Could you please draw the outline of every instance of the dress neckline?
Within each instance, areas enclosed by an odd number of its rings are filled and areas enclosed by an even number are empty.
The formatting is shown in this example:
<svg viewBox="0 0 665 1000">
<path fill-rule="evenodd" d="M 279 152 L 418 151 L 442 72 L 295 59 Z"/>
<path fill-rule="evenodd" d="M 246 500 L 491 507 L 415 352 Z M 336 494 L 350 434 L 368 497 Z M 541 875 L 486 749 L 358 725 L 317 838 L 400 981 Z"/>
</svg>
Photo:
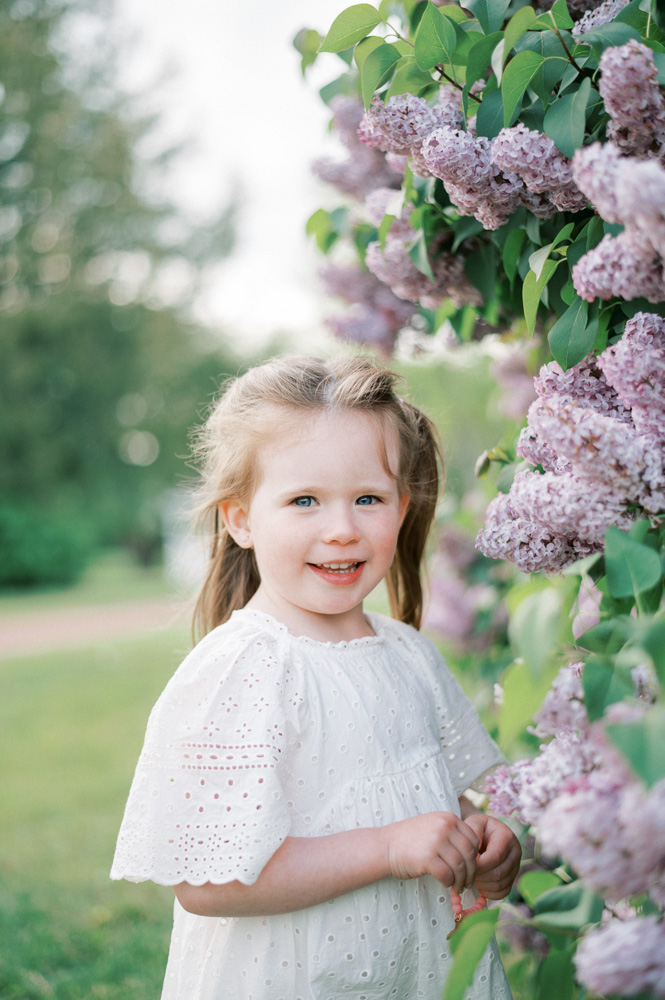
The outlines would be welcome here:
<svg viewBox="0 0 665 1000">
<path fill-rule="evenodd" d="M 372 612 L 364 612 L 364 616 L 375 633 L 371 636 L 365 636 L 349 640 L 336 642 L 319 640 L 305 635 L 294 635 L 288 628 L 272 615 L 258 610 L 247 608 L 243 608 L 234 611 L 232 617 L 238 616 L 243 618 L 252 620 L 265 626 L 273 633 L 284 635 L 294 642 L 309 646 L 333 650 L 358 649 L 383 643 L 382 624 L 382 616 Z"/>
</svg>

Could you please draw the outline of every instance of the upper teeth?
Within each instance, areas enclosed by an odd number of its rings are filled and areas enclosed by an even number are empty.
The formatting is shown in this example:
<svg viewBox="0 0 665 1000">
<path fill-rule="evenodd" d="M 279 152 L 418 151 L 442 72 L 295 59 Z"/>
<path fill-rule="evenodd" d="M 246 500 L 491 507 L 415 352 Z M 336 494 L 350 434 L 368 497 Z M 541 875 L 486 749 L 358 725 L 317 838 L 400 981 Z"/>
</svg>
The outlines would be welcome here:
<svg viewBox="0 0 665 1000">
<path fill-rule="evenodd" d="M 335 569 L 344 569 L 349 568 L 357 564 L 354 562 L 344 562 L 342 563 L 327 563 L 321 564 L 324 568 Z"/>
</svg>

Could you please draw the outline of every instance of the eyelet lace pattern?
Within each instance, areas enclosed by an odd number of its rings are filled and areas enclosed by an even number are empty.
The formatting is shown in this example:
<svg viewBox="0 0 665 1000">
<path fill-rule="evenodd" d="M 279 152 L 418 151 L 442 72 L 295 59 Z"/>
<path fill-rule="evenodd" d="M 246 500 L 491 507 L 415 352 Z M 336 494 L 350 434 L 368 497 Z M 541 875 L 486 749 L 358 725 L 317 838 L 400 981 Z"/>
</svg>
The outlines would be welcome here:
<svg viewBox="0 0 665 1000">
<path fill-rule="evenodd" d="M 164 884 L 240 881 L 251 885 L 286 836 L 320 836 L 352 828 L 383 825 L 421 812 L 458 809 L 457 798 L 503 758 L 431 642 L 406 625 L 373 613 L 368 616 L 376 635 L 340 644 L 293 636 L 272 617 L 244 608 L 200 642 L 177 670 L 152 712 L 119 836 L 111 877 Z M 454 924 L 449 891 L 428 877 L 405 881 L 387 880 L 306 910 L 268 918 L 215 919 L 193 916 L 177 905 L 163 1000 L 306 1000 L 340 1000 L 346 994 L 364 1000 L 439 1000 L 451 960 L 447 936 Z M 494 944 L 478 966 L 468 1000 L 506 1000 L 511 996 Z M 465 907 L 473 904 L 473 894 L 465 895 Z"/>
</svg>

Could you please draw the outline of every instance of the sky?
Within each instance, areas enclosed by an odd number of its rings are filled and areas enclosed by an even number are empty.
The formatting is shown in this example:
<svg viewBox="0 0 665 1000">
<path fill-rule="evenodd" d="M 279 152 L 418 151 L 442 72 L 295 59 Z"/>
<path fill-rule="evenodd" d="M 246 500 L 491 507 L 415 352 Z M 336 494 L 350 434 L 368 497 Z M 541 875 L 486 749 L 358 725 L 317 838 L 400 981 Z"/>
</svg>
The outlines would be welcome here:
<svg viewBox="0 0 665 1000">
<path fill-rule="evenodd" d="M 170 177 L 167 193 L 190 214 L 203 220 L 240 192 L 237 241 L 233 256 L 222 265 L 198 306 L 198 315 L 213 327 L 220 327 L 249 346 L 259 345 L 277 331 L 292 331 L 300 348 L 311 339 L 318 346 L 326 342 L 321 319 L 332 307 L 323 298 L 315 273 L 323 261 L 305 233 L 305 221 L 322 203 L 334 204 L 334 194 L 311 175 L 310 164 L 318 155 L 337 155 L 338 148 L 328 133 L 329 113 L 318 96 L 318 88 L 339 74 L 343 66 L 337 56 L 325 55 L 303 81 L 299 57 L 291 43 L 299 28 L 312 26 L 324 34 L 347 3 L 341 0 L 152 0 L 116 0 L 116 29 L 122 42 L 121 85 L 141 93 L 161 74 L 160 85 L 152 88 L 152 101 L 162 117 L 164 134 L 186 142 L 187 151 Z"/>
</svg>

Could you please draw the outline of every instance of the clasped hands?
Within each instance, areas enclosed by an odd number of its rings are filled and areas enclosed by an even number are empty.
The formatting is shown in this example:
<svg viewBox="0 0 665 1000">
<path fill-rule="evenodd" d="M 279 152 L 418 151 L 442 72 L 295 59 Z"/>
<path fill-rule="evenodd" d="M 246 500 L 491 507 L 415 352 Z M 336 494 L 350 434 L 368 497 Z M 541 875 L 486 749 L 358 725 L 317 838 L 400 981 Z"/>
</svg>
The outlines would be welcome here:
<svg viewBox="0 0 665 1000">
<path fill-rule="evenodd" d="M 519 870 L 521 848 L 518 840 L 508 826 L 496 818 L 474 811 L 463 820 L 454 813 L 442 811 L 424 814 L 394 823 L 386 827 L 388 866 L 392 877 L 404 879 L 430 875 L 454 892 L 461 893 L 464 888 L 472 887 L 488 899 L 501 899 L 508 895 Z"/>
</svg>

